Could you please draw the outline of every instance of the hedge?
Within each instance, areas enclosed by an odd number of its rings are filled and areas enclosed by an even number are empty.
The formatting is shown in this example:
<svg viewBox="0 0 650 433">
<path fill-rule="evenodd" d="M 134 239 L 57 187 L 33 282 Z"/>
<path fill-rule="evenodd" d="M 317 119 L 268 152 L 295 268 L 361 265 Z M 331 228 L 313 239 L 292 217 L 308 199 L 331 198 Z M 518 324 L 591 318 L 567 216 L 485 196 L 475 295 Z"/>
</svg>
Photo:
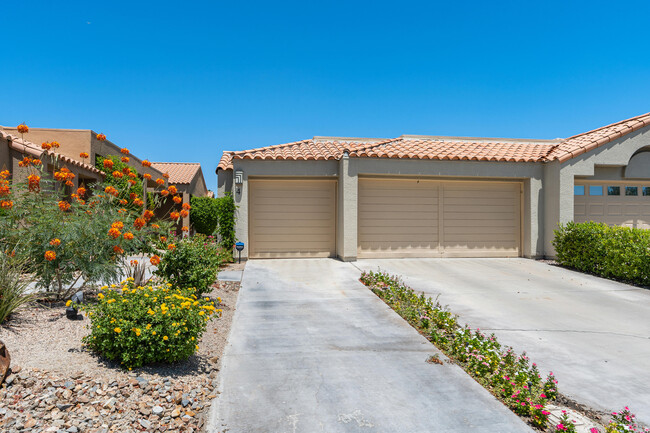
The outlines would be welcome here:
<svg viewBox="0 0 650 433">
<path fill-rule="evenodd" d="M 552 243 L 555 248 L 558 264 L 604 277 L 641 285 L 650 285 L 650 231 L 641 229 L 615 226 L 611 227 L 603 223 L 590 222 L 584 223 L 569 222 L 565 225 L 561 225 L 555 232 L 555 237 Z"/>
<path fill-rule="evenodd" d="M 210 197 L 191 197 L 191 201 L 190 220 L 196 232 L 206 235 L 212 235 L 217 227 L 218 223 L 218 199 Z"/>
</svg>

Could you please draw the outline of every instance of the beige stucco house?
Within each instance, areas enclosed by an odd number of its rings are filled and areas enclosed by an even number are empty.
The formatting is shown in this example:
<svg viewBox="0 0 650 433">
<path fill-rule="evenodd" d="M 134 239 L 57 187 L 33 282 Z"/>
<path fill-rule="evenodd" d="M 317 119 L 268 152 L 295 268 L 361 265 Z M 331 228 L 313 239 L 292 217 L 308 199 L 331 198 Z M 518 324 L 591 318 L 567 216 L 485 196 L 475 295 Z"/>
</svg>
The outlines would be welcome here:
<svg viewBox="0 0 650 433">
<path fill-rule="evenodd" d="M 293 257 L 338 257 L 344 260 L 378 257 L 535 257 L 553 256 L 552 240 L 558 223 L 592 220 L 633 227 L 650 228 L 650 117 L 649 113 L 564 139 L 535 140 L 425 136 L 403 136 L 392 139 L 373 139 L 318 137 L 297 142 L 234 152 L 224 152 L 217 168 L 219 197 L 231 191 L 238 207 L 236 228 L 238 240 L 247 244 L 242 256 L 252 258 Z"/>
</svg>

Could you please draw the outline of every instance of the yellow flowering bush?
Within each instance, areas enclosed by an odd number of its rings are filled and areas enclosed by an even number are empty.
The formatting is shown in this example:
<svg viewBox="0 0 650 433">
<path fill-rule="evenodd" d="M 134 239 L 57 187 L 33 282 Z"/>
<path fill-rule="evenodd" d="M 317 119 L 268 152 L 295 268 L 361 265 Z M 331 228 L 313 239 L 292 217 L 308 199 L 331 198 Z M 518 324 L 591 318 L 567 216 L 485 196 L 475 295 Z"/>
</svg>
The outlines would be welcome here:
<svg viewBox="0 0 650 433">
<path fill-rule="evenodd" d="M 171 284 L 136 286 L 130 278 L 119 286 L 102 288 L 95 305 L 85 307 L 90 321 L 91 333 L 84 338 L 84 343 L 93 351 L 111 360 L 119 362 L 125 368 L 133 368 L 157 362 L 174 362 L 186 359 L 198 349 L 198 343 L 210 319 L 222 313 L 209 298 L 197 298 L 191 290 L 175 289 Z"/>
</svg>

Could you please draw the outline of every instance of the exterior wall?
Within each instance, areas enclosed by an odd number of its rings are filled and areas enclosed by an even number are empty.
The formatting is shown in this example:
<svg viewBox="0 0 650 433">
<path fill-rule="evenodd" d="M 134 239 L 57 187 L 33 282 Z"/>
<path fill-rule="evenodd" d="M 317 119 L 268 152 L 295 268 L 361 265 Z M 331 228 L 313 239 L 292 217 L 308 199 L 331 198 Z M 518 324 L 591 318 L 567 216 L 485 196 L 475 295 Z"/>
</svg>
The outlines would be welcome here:
<svg viewBox="0 0 650 433">
<path fill-rule="evenodd" d="M 624 176 L 629 179 L 634 178 L 640 178 L 645 179 L 650 178 L 650 152 L 645 151 L 637 154 L 632 157 L 629 162 L 624 172 Z"/>
<path fill-rule="evenodd" d="M 12 166 L 10 154 L 10 150 L 8 140 L 0 136 L 0 171 L 4 170 L 8 170 L 12 171 Z"/>
<path fill-rule="evenodd" d="M 60 143 L 60 147 L 56 151 L 59 153 L 79 161 L 79 154 L 82 152 L 90 152 L 90 146 L 91 130 L 59 129 L 37 128 L 30 128 L 28 133 L 25 135 L 25 139 L 39 146 L 44 142 L 56 141 Z M 5 127 L 4 130 L 18 137 L 22 136 L 17 132 L 17 128 L 11 128 Z M 95 160 L 91 154 L 91 156 L 91 163 Z"/>
<path fill-rule="evenodd" d="M 225 170 L 219 169 L 216 174 L 217 174 L 217 186 L 216 197 L 224 197 L 226 192 L 233 192 L 233 169 Z"/>
<path fill-rule="evenodd" d="M 633 156 L 640 150 L 650 146 L 650 127 L 645 127 L 598 148 L 561 163 L 557 162 L 547 163 L 545 169 L 545 175 L 544 196 L 547 204 L 544 215 L 545 223 L 545 233 L 544 238 L 546 255 L 551 257 L 556 254 L 551 244 L 553 237 L 553 230 L 560 224 L 564 224 L 573 220 L 574 204 L 573 186 L 575 178 L 590 178 L 596 175 L 603 176 L 614 176 L 615 170 L 601 170 L 600 167 L 610 167 L 619 168 L 627 166 Z"/>
</svg>

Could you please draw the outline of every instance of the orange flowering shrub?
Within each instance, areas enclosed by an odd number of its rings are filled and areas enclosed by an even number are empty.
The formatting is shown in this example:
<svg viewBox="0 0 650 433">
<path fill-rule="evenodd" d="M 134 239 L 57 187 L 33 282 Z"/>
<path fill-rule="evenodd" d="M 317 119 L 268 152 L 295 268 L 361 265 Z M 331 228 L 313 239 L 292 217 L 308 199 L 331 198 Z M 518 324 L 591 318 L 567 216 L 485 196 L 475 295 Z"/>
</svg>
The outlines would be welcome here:
<svg viewBox="0 0 650 433">
<path fill-rule="evenodd" d="M 168 195 L 170 193 L 166 190 L 162 190 L 161 192 L 161 196 L 163 196 L 163 197 Z"/>
<path fill-rule="evenodd" d="M 104 159 L 103 163 L 103 167 L 106 169 L 112 169 L 114 165 L 113 161 L 109 159 Z"/>
<path fill-rule="evenodd" d="M 129 179 L 128 179 L 127 183 L 128 182 L 130 186 L 135 186 L 137 182 L 135 180 Z"/>
<path fill-rule="evenodd" d="M 45 252 L 44 257 L 47 261 L 54 261 L 56 258 L 56 253 L 53 251 L 49 250 Z"/>
<path fill-rule="evenodd" d="M 77 188 L 77 194 L 78 196 L 83 197 L 85 196 L 87 192 L 86 188 L 82 187 L 78 187 L 80 188 Z"/>
<path fill-rule="evenodd" d="M 152 174 L 147 173 L 143 174 L 143 178 L 149 180 L 151 180 L 152 176 L 150 175 Z"/>
<path fill-rule="evenodd" d="M 172 250 L 176 249 L 176 245 L 174 244 L 169 244 L 167 247 L 168 250 Z"/>
<path fill-rule="evenodd" d="M 113 177 L 117 178 L 121 178 L 123 177 L 123 173 L 119 171 L 115 171 L 112 173 Z"/>
<path fill-rule="evenodd" d="M 159 265 L 161 261 L 160 257 L 157 255 L 153 255 L 150 259 L 150 263 L 155 266 Z"/>
<path fill-rule="evenodd" d="M 128 163 L 130 160 L 130 158 L 125 156 L 123 157 L 121 157 L 121 162 L 126 163 Z"/>
<path fill-rule="evenodd" d="M 22 167 L 28 167 L 31 165 L 32 161 L 32 159 L 28 157 L 25 157 L 19 162 L 19 166 Z"/>
<path fill-rule="evenodd" d="M 111 186 L 107 186 L 104 191 L 108 194 L 117 197 L 119 193 L 117 189 Z"/>
<path fill-rule="evenodd" d="M 116 239 L 120 237 L 121 235 L 121 234 L 120 230 L 114 227 L 110 229 L 109 228 L 108 234 L 111 238 Z"/>
<path fill-rule="evenodd" d="M 49 242 L 50 247 L 51 246 L 53 246 L 55 247 L 60 245 L 61 244 L 61 240 L 57 238 L 53 239 Z"/>
<path fill-rule="evenodd" d="M 137 198 L 133 200 L 133 203 L 135 206 L 142 207 L 144 204 L 143 200 Z"/>
<path fill-rule="evenodd" d="M 9 200 L 1 200 L 0 203 L 0 207 L 3 209 L 12 209 L 14 205 L 13 201 Z"/>
<path fill-rule="evenodd" d="M 125 165 L 122 169 L 122 173 L 127 175 L 131 173 L 131 171 L 130 167 L 126 166 Z"/>
<path fill-rule="evenodd" d="M 173 199 L 174 203 L 179 204 L 182 202 L 182 198 L 179 196 L 174 196 Z"/>
<path fill-rule="evenodd" d="M 136 218 L 133 224 L 134 226 L 137 230 L 141 230 L 146 224 L 146 221 L 142 218 Z"/>
<path fill-rule="evenodd" d="M 169 178 L 169 174 L 166 172 L 162 174 L 163 178 L 167 179 Z"/>
<path fill-rule="evenodd" d="M 151 210 L 145 210 L 142 216 L 146 221 L 148 221 L 154 216 L 154 212 Z"/>
<path fill-rule="evenodd" d="M 133 233 L 129 232 L 125 232 L 123 236 L 126 240 L 133 240 L 134 238 L 134 237 Z"/>
<path fill-rule="evenodd" d="M 170 213 L 170 217 L 172 220 L 176 220 L 179 219 L 180 215 L 179 212 L 178 212 L 175 211 Z"/>
<path fill-rule="evenodd" d="M 155 182 L 156 182 L 156 184 L 160 186 L 164 184 L 165 184 L 165 180 L 161 178 L 157 178 Z"/>
<path fill-rule="evenodd" d="M 36 175 L 29 175 L 28 178 L 28 185 L 29 191 L 34 192 L 39 192 L 40 190 L 40 176 Z"/>
<path fill-rule="evenodd" d="M 29 130 L 28 126 L 23 123 L 17 126 L 17 129 L 19 133 L 24 134 L 29 132 Z"/>
<path fill-rule="evenodd" d="M 70 203 L 65 201 L 59 201 L 58 204 L 59 209 L 62 211 L 68 211 L 70 208 Z"/>
<path fill-rule="evenodd" d="M 190 203 L 184 203 L 182 207 L 182 209 L 186 210 L 190 210 L 191 208 L 191 207 Z"/>
<path fill-rule="evenodd" d="M 101 134 L 97 134 L 96 139 L 99 141 L 105 141 L 106 139 L 106 135 L 99 133 Z"/>
<path fill-rule="evenodd" d="M 50 144 L 52 148 L 59 148 L 61 144 L 56 141 L 52 141 Z"/>
<path fill-rule="evenodd" d="M 113 247 L 113 251 L 118 254 L 123 254 L 125 252 L 123 248 L 122 248 L 118 245 L 117 245 Z"/>
<path fill-rule="evenodd" d="M 81 152 L 80 155 L 81 158 L 84 159 L 89 158 L 89 154 L 86 152 Z"/>
<path fill-rule="evenodd" d="M 119 151 L 123 154 L 128 155 L 130 153 L 129 149 L 125 148 L 123 148 Z"/>
<path fill-rule="evenodd" d="M 51 145 L 49 142 L 44 142 L 41 144 L 41 148 L 46 151 L 51 149 L 52 146 Z"/>
<path fill-rule="evenodd" d="M 189 232 L 189 227 L 185 226 L 184 225 L 181 229 L 182 232 Z"/>
<path fill-rule="evenodd" d="M 171 185 L 167 188 L 168 190 L 171 194 L 176 194 L 177 192 L 178 191 L 176 186 L 172 185 Z"/>
<path fill-rule="evenodd" d="M 188 217 L 189 216 L 189 212 L 188 211 L 183 209 L 183 210 L 180 211 L 180 216 L 184 218 Z"/>
<path fill-rule="evenodd" d="M 142 160 L 141 164 L 142 164 L 143 167 L 151 167 L 152 163 L 147 160 Z"/>
</svg>

